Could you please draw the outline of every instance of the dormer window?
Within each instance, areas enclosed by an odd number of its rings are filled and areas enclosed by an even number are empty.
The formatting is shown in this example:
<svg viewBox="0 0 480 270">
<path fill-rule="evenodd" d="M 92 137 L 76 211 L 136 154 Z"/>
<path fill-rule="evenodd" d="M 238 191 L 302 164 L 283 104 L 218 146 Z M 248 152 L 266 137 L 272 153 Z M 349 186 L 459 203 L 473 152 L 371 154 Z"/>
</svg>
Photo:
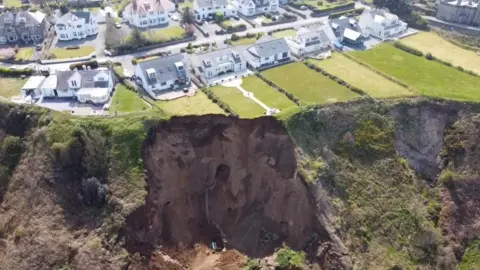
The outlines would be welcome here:
<svg viewBox="0 0 480 270">
<path fill-rule="evenodd" d="M 74 80 L 72 80 L 71 83 L 72 87 L 77 87 L 77 82 Z"/>
<path fill-rule="evenodd" d="M 150 68 L 146 70 L 147 74 L 149 78 L 155 78 L 155 70 L 152 68 Z"/>
</svg>

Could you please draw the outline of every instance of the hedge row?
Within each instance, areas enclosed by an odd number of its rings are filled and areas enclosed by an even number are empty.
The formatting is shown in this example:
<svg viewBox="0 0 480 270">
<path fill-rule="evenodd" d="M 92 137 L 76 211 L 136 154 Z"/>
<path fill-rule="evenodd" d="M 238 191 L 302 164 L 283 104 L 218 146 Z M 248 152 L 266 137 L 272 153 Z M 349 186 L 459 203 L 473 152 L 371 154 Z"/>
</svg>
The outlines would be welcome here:
<svg viewBox="0 0 480 270">
<path fill-rule="evenodd" d="M 283 31 L 295 29 L 292 27 L 286 27 L 288 28 L 283 28 L 275 29 L 271 31 L 267 32 L 267 35 L 272 35 L 274 33 Z"/>
<path fill-rule="evenodd" d="M 209 99 L 213 101 L 212 102 L 216 104 L 228 114 L 229 114 L 234 117 L 238 118 L 239 116 L 225 103 L 213 93 L 210 89 L 206 87 L 202 87 L 201 89 L 202 93 L 203 91 Z"/>
<path fill-rule="evenodd" d="M 21 69 L 16 69 L 6 68 L 0 67 L 0 77 L 14 77 L 27 76 L 31 76 L 33 73 L 33 69 L 29 68 Z"/>
<path fill-rule="evenodd" d="M 356 16 L 362 14 L 364 10 L 364 8 L 358 8 L 356 9 L 350 10 L 334 13 L 329 14 L 329 19 L 334 19 L 338 18 L 342 16 L 348 16 L 346 17 L 352 16 Z"/>
<path fill-rule="evenodd" d="M 458 70 L 467 74 L 475 76 L 480 76 L 480 75 L 470 70 L 465 69 L 461 66 L 453 66 L 453 64 L 449 62 L 437 58 L 430 53 L 425 54 L 425 55 L 420 51 L 416 49 L 404 44 L 400 42 L 395 42 L 394 45 L 395 47 L 400 49 L 408 53 L 418 56 L 423 57 L 424 55 L 427 60 L 435 61 L 449 67 L 454 67 Z"/>
<path fill-rule="evenodd" d="M 406 52 L 414 55 L 422 57 L 424 56 L 423 52 L 422 52 L 419 50 L 409 46 L 397 41 L 393 43 L 393 46 Z"/>
<path fill-rule="evenodd" d="M 308 67 L 313 70 L 327 77 L 341 85 L 342 85 L 354 92 L 362 96 L 366 96 L 367 94 L 365 91 L 359 88 L 352 85 L 340 78 L 315 65 L 306 61 L 302 62 Z"/>
<path fill-rule="evenodd" d="M 263 76 L 261 73 L 257 72 L 256 71 L 255 75 L 269 85 L 278 91 L 286 96 L 296 104 L 299 106 L 300 106 L 300 100 L 292 94 L 279 86 L 273 82 Z"/>
<path fill-rule="evenodd" d="M 226 26 L 222 23 L 221 22 L 220 26 L 222 29 L 220 30 L 216 30 L 215 33 L 217 35 L 222 35 L 228 33 L 241 32 L 247 30 L 247 26 L 245 24 L 241 24 L 234 26 L 228 25 L 230 26 Z"/>
<path fill-rule="evenodd" d="M 285 10 L 287 10 L 289 12 L 296 14 L 296 15 L 302 17 L 300 18 L 306 19 L 307 17 L 308 16 L 304 14 L 291 8 L 287 6 L 285 6 Z"/>
<path fill-rule="evenodd" d="M 407 89 L 410 89 L 410 87 L 406 84 L 391 76 L 380 71 L 365 63 L 360 61 L 353 57 L 347 54 L 343 54 L 344 56 L 357 63 L 367 68 L 381 76 L 403 87 Z"/>
</svg>

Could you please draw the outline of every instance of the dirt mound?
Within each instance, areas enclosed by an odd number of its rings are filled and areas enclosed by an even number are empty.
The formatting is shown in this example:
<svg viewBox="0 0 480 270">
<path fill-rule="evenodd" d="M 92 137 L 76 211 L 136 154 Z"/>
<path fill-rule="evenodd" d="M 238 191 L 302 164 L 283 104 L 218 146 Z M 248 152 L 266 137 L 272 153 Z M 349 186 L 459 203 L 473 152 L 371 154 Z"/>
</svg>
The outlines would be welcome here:
<svg viewBox="0 0 480 270">
<path fill-rule="evenodd" d="M 127 246 L 130 252 L 149 252 L 160 246 L 191 246 L 195 243 L 203 242 L 208 245 L 214 240 L 221 248 L 222 243 L 251 257 L 262 257 L 271 253 L 283 242 L 296 249 L 304 248 L 308 240 L 314 235 L 320 235 L 323 241 L 328 241 L 328 237 L 316 217 L 322 209 L 316 209 L 304 183 L 296 174 L 295 145 L 279 122 L 272 118 L 264 118 L 253 120 L 241 120 L 219 116 L 175 118 L 158 126 L 155 131 L 151 133 L 143 156 L 148 174 L 148 193 L 145 206 L 137 210 L 127 221 L 126 234 Z"/>
</svg>

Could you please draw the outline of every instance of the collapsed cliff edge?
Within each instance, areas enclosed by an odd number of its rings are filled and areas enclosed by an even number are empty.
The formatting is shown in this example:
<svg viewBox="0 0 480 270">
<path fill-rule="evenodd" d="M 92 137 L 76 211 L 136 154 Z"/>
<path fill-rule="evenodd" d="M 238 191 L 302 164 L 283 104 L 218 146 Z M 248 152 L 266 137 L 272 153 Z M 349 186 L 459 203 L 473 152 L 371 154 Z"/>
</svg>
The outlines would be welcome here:
<svg viewBox="0 0 480 270">
<path fill-rule="evenodd" d="M 1 269 L 270 269 L 278 267 L 325 269 L 452 269 L 468 267 L 474 262 L 479 233 L 480 201 L 474 191 L 479 187 L 477 149 L 480 108 L 474 104 L 424 99 L 409 99 L 382 101 L 366 100 L 307 108 L 281 120 L 271 117 L 246 120 L 217 115 L 175 117 L 166 121 L 151 118 L 81 119 L 55 115 L 43 110 L 0 104 L 0 251 Z M 286 247 L 305 254 L 305 261 L 285 262 L 278 251 Z M 216 244 L 218 251 L 213 253 L 212 243 Z"/>
</svg>

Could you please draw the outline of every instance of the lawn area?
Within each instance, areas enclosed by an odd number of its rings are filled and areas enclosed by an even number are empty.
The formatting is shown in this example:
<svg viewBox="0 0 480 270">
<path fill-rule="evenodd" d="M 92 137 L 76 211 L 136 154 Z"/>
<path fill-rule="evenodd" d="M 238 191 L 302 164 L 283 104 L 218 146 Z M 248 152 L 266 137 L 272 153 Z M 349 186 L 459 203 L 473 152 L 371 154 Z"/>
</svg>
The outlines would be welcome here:
<svg viewBox="0 0 480 270">
<path fill-rule="evenodd" d="M 312 104 L 313 103 L 327 103 L 331 102 L 344 101 L 359 97 L 359 95 L 342 86 L 330 79 L 310 69 L 301 63 L 294 63 L 267 70 L 261 74 L 267 78 L 291 93 L 302 101 Z"/>
<path fill-rule="evenodd" d="M 49 51 L 55 55 L 55 59 L 63 59 L 68 58 L 83 57 L 88 56 L 93 53 L 95 52 L 95 48 L 92 46 L 80 46 L 79 49 L 71 49 L 67 50 L 66 48 L 55 48 Z"/>
<path fill-rule="evenodd" d="M 193 8 L 193 3 L 187 0 L 186 0 L 183 2 L 178 3 L 179 9 L 183 9 L 187 7 L 189 8 Z"/>
<path fill-rule="evenodd" d="M 337 6 L 341 4 L 345 4 L 348 2 L 342 3 L 339 2 L 341 1 L 331 1 L 331 2 L 324 0 L 298 0 L 294 2 L 303 5 L 307 4 L 315 7 L 320 10 Z"/>
<path fill-rule="evenodd" d="M 332 55 L 332 57 L 326 60 L 311 60 L 312 63 L 322 68 L 332 74 L 341 78 L 352 85 L 364 90 L 369 95 L 376 98 L 389 97 L 405 96 L 414 94 L 403 87 L 383 77 L 367 68 L 340 54 L 336 53 Z"/>
<path fill-rule="evenodd" d="M 27 60 L 31 60 L 34 54 L 34 48 L 21 48 L 17 53 L 15 56 L 15 60 L 20 61 Z"/>
<path fill-rule="evenodd" d="M 23 86 L 27 81 L 27 79 L 13 78 L 0 78 L 0 96 L 5 98 L 9 98 L 20 95 L 20 91 Z"/>
<path fill-rule="evenodd" d="M 233 24 L 232 20 L 228 19 L 225 19 L 222 23 L 224 27 L 233 26 Z"/>
<path fill-rule="evenodd" d="M 148 39 L 158 41 L 166 41 L 171 39 L 172 38 L 176 37 L 180 37 L 184 35 L 185 31 L 182 27 L 178 26 L 173 26 L 175 27 L 161 28 L 163 29 L 150 30 L 146 32 L 145 33 L 145 37 Z"/>
<path fill-rule="evenodd" d="M 22 5 L 20 0 L 4 0 L 4 2 L 3 2 L 7 8 L 10 7 L 21 7 Z"/>
<path fill-rule="evenodd" d="M 273 22 L 273 20 L 272 19 L 267 17 L 263 15 L 261 16 L 262 22 L 267 23 Z"/>
<path fill-rule="evenodd" d="M 219 106 L 214 103 L 201 91 L 197 91 L 195 95 L 196 96 L 184 97 L 173 100 L 167 101 L 154 101 L 166 114 L 171 115 L 193 115 L 216 114 L 226 114 Z"/>
<path fill-rule="evenodd" d="M 151 108 L 134 92 L 129 90 L 122 84 L 117 84 L 117 88 L 112 101 L 110 109 L 110 114 L 114 114 L 116 110 L 119 114 L 125 113 L 145 111 Z"/>
<path fill-rule="evenodd" d="M 295 37 L 297 31 L 293 29 L 289 29 L 287 30 L 281 31 L 273 33 L 272 32 L 272 37 L 276 38 L 291 37 Z"/>
<path fill-rule="evenodd" d="M 244 78 L 241 86 L 247 91 L 252 92 L 256 98 L 257 98 L 271 108 L 276 108 L 282 110 L 291 107 L 296 107 L 296 104 L 294 103 L 283 94 L 279 92 L 260 79 L 256 76 L 251 76 Z"/>
<path fill-rule="evenodd" d="M 116 72 L 122 76 L 124 76 L 124 67 L 121 65 L 115 65 L 113 68 Z"/>
<path fill-rule="evenodd" d="M 471 70 L 480 74 L 480 56 L 476 55 L 476 53 L 472 51 L 466 50 L 453 44 L 434 33 L 427 32 L 423 32 L 411 36 L 401 40 L 401 42 L 417 49 L 425 53 L 430 53 L 434 56 L 445 61 L 451 62 L 455 66 L 461 66 L 468 70 Z"/>
<path fill-rule="evenodd" d="M 237 41 L 232 41 L 231 44 L 234 45 L 246 45 L 255 43 L 257 40 L 257 38 L 255 37 L 251 38 L 242 38 Z"/>
<path fill-rule="evenodd" d="M 265 115 L 265 110 L 259 105 L 249 98 L 245 97 L 238 89 L 230 87 L 220 86 L 216 86 L 211 88 L 212 92 L 217 96 L 231 108 L 235 112 L 242 118 L 253 118 Z"/>
<path fill-rule="evenodd" d="M 480 93 L 479 88 L 480 82 L 480 78 L 462 72 L 434 61 L 429 61 L 423 57 L 419 57 L 403 51 L 392 46 L 394 45 L 384 43 L 372 50 L 366 51 L 356 51 L 351 53 L 352 56 L 398 79 L 414 88 L 422 95 L 462 100 L 476 101 L 480 101 Z"/>
</svg>

